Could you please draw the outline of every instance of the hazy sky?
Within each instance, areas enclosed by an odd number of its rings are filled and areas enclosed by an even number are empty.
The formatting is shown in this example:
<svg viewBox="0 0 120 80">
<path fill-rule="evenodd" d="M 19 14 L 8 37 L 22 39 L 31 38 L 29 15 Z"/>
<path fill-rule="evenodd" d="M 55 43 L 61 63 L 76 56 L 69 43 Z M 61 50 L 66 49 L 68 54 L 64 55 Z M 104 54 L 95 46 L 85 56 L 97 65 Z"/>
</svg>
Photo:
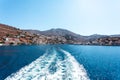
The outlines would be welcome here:
<svg viewBox="0 0 120 80">
<path fill-rule="evenodd" d="M 22 29 L 30 29 L 47 30 L 53 28 L 62 28 L 70 30 L 76 33 L 78 33 L 82 35 L 101 34 L 120 34 L 120 0 L 0 0 L 0 23 L 11 25 Z"/>
</svg>

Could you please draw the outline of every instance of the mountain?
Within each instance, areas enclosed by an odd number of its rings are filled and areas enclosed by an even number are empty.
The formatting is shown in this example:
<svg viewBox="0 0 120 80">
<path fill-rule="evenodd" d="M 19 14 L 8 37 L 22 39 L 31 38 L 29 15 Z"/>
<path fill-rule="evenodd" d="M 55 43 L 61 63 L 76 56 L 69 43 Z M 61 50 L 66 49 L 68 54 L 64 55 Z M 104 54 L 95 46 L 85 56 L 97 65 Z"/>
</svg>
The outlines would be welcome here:
<svg viewBox="0 0 120 80">
<path fill-rule="evenodd" d="M 88 36 L 83 36 L 72 32 L 65 29 L 62 29 L 58 28 L 56 29 L 52 29 L 44 31 L 34 30 L 25 30 L 26 32 L 30 32 L 30 33 L 42 35 L 49 36 L 66 36 L 66 35 L 74 37 L 78 39 L 79 40 L 83 40 L 81 39 L 86 40 L 93 40 L 99 38 L 107 37 L 109 35 L 103 35 L 95 34 Z M 111 36 L 115 36 L 117 35 L 113 35 Z"/>
<path fill-rule="evenodd" d="M 57 36 L 61 37 L 59 36 L 64 37 L 67 39 L 67 37 L 69 37 L 68 40 L 69 38 L 78 42 L 82 41 L 82 43 L 88 41 L 95 40 L 99 38 L 109 37 L 107 36 L 109 35 L 103 35 L 95 34 L 88 36 L 83 36 L 72 32 L 65 29 L 62 29 L 58 28 L 56 29 L 52 29 L 44 31 L 34 30 L 26 30 L 24 31 L 29 32 L 35 34 L 49 36 Z M 115 35 L 111 35 L 114 36 L 115 38 Z"/>
<path fill-rule="evenodd" d="M 56 38 L 52 38 L 52 42 L 53 41 L 52 43 L 59 43 L 60 41 L 57 39 L 61 39 L 61 44 L 62 43 L 75 44 L 90 45 L 120 45 L 120 35 L 102 35 L 96 34 L 88 36 L 84 36 L 77 34 L 74 33 L 70 31 L 63 29 L 57 28 L 59 29 L 52 29 L 44 31 L 34 30 L 24 30 L 26 31 L 34 34 L 43 35 L 50 37 L 50 38 L 54 36 Z"/>
<path fill-rule="evenodd" d="M 93 35 L 87 36 L 85 36 L 87 40 L 94 40 L 100 38 L 108 37 L 108 35 L 104 35 L 94 34 Z"/>
<path fill-rule="evenodd" d="M 62 43 L 66 43 L 69 41 L 67 40 L 63 37 L 59 36 L 53 36 L 39 35 L 24 31 L 14 27 L 8 25 L 2 24 L 0 24 L 0 45 L 11 45 L 26 44 L 51 44 Z"/>
<path fill-rule="evenodd" d="M 49 36 L 63 36 L 68 35 L 77 36 L 81 36 L 79 35 L 65 29 L 62 29 L 58 28 L 56 29 L 52 29 L 44 31 L 32 30 L 27 30 L 25 31 L 31 32 L 37 34 L 39 34 Z"/>
<path fill-rule="evenodd" d="M 83 36 L 72 32 L 65 29 L 59 29 L 61 28 L 56 29 L 52 29 L 44 31 L 34 30 L 21 30 L 19 29 L 8 25 L 0 24 L 0 46 L 1 44 L 4 45 L 8 45 L 13 44 L 11 45 L 26 44 L 73 44 L 90 45 L 120 45 L 120 35 L 102 35 L 96 34 L 88 36 Z"/>
<path fill-rule="evenodd" d="M 80 43 L 85 41 L 85 37 L 78 34 L 72 32 L 65 29 L 62 29 L 58 28 L 56 29 L 52 29 L 44 31 L 32 30 L 24 30 L 31 33 L 36 34 L 42 35 L 50 37 L 53 36 L 51 37 L 55 36 L 54 37 L 64 38 L 64 40 L 67 40 L 66 43 L 72 43 L 76 44 L 79 43 L 80 45 Z"/>
<path fill-rule="evenodd" d="M 84 39 L 84 36 L 82 36 L 78 34 L 72 32 L 65 29 L 62 29 L 58 28 L 56 29 L 52 29 L 44 31 L 34 30 L 25 30 L 26 32 L 30 32 L 30 33 L 42 35 L 49 36 L 60 36 L 64 37 L 68 36 L 73 38 L 77 38 L 79 40 Z"/>
<path fill-rule="evenodd" d="M 109 35 L 112 37 L 120 37 L 120 34 L 115 34 L 117 35 Z"/>
</svg>

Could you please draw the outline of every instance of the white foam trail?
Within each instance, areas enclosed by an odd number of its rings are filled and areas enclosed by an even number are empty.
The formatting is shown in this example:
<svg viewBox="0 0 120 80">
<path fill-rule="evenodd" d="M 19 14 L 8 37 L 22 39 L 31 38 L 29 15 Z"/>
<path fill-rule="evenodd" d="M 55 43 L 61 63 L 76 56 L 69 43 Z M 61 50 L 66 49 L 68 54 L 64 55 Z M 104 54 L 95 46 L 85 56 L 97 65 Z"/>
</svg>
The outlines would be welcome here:
<svg viewBox="0 0 120 80">
<path fill-rule="evenodd" d="M 69 77 L 73 80 L 89 80 L 88 75 L 87 77 L 87 73 L 83 66 L 79 64 L 73 56 L 68 52 L 64 50 L 60 50 L 64 52 L 64 53 L 67 57 L 66 61 L 65 61 L 67 68 L 67 72 L 68 70 L 67 74 L 68 72 L 71 76 Z M 69 80 L 68 78 L 67 80 Z"/>
<path fill-rule="evenodd" d="M 27 66 L 24 67 L 17 72 L 12 74 L 13 75 L 8 76 L 5 80 L 89 80 L 89 79 L 85 70 L 83 66 L 78 63 L 72 55 L 68 52 L 63 50 L 58 50 L 63 53 L 62 54 L 62 55 L 58 55 L 59 53 L 59 52 L 55 50 L 54 49 L 52 53 L 46 53 L 42 56 L 37 59 Z M 64 56 L 64 59 L 61 59 L 63 55 L 65 55 Z"/>
</svg>

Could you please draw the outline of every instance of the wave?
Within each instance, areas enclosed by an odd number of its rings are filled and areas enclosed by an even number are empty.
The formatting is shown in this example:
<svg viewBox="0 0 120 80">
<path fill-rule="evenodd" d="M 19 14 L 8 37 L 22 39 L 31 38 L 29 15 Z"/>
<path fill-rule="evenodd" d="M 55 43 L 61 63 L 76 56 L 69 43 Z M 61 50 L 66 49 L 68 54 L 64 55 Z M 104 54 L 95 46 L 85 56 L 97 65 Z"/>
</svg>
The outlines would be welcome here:
<svg viewBox="0 0 120 80">
<path fill-rule="evenodd" d="M 61 49 L 57 49 L 53 48 L 54 49 L 49 50 L 42 56 L 41 56 L 30 64 L 22 68 L 17 72 L 12 74 L 5 79 L 6 80 L 89 80 L 89 77 L 88 77 L 86 72 L 83 66 L 78 63 L 75 59 L 70 53 L 66 51 Z"/>
</svg>

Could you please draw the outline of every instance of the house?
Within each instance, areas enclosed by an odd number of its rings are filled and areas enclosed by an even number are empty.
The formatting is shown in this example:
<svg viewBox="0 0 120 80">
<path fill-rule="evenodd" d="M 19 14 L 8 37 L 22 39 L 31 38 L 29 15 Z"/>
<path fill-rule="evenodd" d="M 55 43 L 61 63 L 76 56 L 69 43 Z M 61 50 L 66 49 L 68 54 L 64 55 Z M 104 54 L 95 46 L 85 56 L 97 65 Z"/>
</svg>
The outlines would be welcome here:
<svg viewBox="0 0 120 80">
<path fill-rule="evenodd" d="M 16 45 L 21 42 L 20 41 L 18 38 L 6 38 L 5 41 L 5 45 L 14 44 L 12 45 Z"/>
</svg>

